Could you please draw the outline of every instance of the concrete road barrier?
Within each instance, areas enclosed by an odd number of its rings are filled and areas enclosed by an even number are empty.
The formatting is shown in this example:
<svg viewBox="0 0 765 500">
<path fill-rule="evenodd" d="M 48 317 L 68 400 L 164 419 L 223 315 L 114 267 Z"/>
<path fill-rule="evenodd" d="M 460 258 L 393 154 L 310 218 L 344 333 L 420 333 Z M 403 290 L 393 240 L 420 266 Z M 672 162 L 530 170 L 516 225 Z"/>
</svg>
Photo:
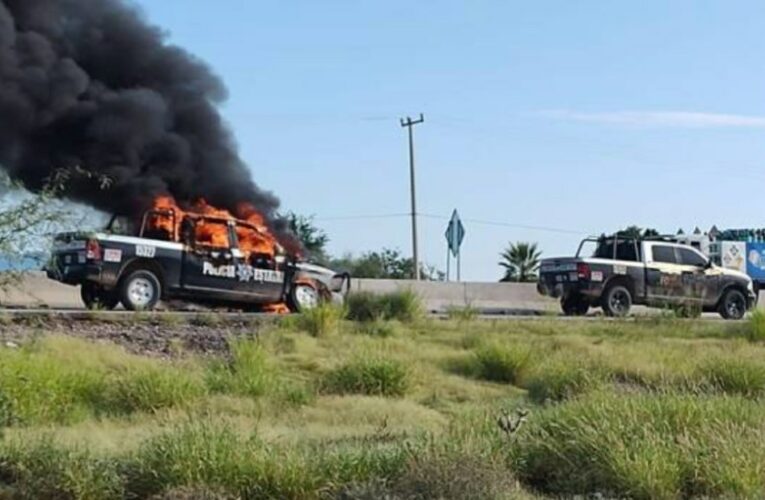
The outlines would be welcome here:
<svg viewBox="0 0 765 500">
<path fill-rule="evenodd" d="M 384 293 L 403 290 L 410 290 L 421 297 L 429 311 L 444 311 L 451 307 L 473 307 L 483 310 L 493 310 L 555 312 L 559 311 L 558 301 L 540 296 L 536 290 L 536 285 L 532 283 L 489 283 L 467 282 L 458 283 L 454 282 L 419 282 L 403 280 L 385 280 L 353 279 L 352 290 L 376 293 Z"/>
<path fill-rule="evenodd" d="M 557 301 L 543 298 L 537 294 L 534 284 L 501 283 L 468 283 L 420 282 L 401 280 L 385 280 L 353 279 L 352 284 L 352 291 L 367 291 L 375 293 L 383 293 L 401 290 L 411 290 L 421 296 L 428 311 L 444 311 L 451 307 L 471 306 L 481 309 L 506 309 L 534 311 L 558 311 Z M 73 309 L 83 308 L 79 295 L 79 288 L 62 284 L 48 279 L 42 272 L 29 272 L 19 285 L 5 292 L 0 292 L 0 304 L 8 307 L 31 308 Z"/>
</svg>

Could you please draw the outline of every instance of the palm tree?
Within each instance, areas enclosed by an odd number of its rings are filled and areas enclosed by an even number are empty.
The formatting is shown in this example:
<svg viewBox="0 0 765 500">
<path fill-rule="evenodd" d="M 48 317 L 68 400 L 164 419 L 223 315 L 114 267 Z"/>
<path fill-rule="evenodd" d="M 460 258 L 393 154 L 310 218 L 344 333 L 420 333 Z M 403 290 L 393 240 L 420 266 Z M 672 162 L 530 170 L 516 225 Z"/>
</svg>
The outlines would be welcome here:
<svg viewBox="0 0 765 500">
<path fill-rule="evenodd" d="M 506 270 L 501 282 L 507 282 L 513 281 L 522 282 L 535 280 L 541 254 L 536 243 L 519 242 L 517 243 L 511 243 L 501 254 L 502 260 L 498 263 Z"/>
</svg>

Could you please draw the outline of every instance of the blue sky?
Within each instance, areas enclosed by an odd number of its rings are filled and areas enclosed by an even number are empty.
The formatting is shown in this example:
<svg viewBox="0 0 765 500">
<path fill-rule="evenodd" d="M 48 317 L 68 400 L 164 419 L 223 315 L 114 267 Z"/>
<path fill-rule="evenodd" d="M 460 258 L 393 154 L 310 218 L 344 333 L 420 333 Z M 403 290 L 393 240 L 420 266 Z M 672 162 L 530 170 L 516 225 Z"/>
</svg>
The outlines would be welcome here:
<svg viewBox="0 0 765 500">
<path fill-rule="evenodd" d="M 346 217 L 409 212 L 406 137 L 398 118 L 425 112 L 427 122 L 416 129 L 420 212 L 438 217 L 422 217 L 420 242 L 426 262 L 445 268 L 444 228 L 453 209 L 458 207 L 468 231 L 463 250 L 463 279 L 498 280 L 498 254 L 509 241 L 537 241 L 547 257 L 574 251 L 580 236 L 614 230 L 631 223 L 661 229 L 765 226 L 759 203 L 765 180 L 765 1 L 513 2 L 503 0 L 423 1 L 301 0 L 139 0 L 148 19 L 166 29 L 169 39 L 205 60 L 227 84 L 230 96 L 222 110 L 259 185 L 278 193 L 286 209 L 313 215 L 331 237 L 330 250 L 336 254 L 391 247 L 410 252 L 410 226 L 407 217 L 360 219 Z M 520 227 L 529 226 L 566 230 L 561 232 Z"/>
</svg>

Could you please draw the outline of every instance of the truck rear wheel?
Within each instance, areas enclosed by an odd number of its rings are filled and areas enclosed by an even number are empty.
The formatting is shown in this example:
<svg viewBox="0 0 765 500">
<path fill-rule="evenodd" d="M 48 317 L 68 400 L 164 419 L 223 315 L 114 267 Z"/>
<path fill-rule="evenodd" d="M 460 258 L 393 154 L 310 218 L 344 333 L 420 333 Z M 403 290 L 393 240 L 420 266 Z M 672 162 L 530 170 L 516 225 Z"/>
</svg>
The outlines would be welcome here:
<svg viewBox="0 0 765 500">
<path fill-rule="evenodd" d="M 731 320 L 739 320 L 743 318 L 747 309 L 747 302 L 746 298 L 742 292 L 736 289 L 729 289 L 723 296 L 720 302 L 719 309 L 719 313 L 724 319 Z"/>
<path fill-rule="evenodd" d="M 586 315 L 589 309 L 589 304 L 581 295 L 571 295 L 561 299 L 561 307 L 565 316 L 582 316 Z"/>
<path fill-rule="evenodd" d="M 115 291 L 107 291 L 95 284 L 91 283 L 86 283 L 81 286 L 80 294 L 83 302 L 87 309 L 92 310 L 112 310 L 116 308 L 120 301 L 119 297 Z"/>
<path fill-rule="evenodd" d="M 156 306 L 160 299 L 161 295 L 161 285 L 159 280 L 155 274 L 150 271 L 144 270 L 136 270 L 127 275 L 121 280 L 120 291 L 120 298 L 122 303 L 125 308 L 132 311 L 143 310 L 151 310 Z"/>
<path fill-rule="evenodd" d="M 602 300 L 602 307 L 606 316 L 613 317 L 624 317 L 628 315 L 632 305 L 632 295 L 628 288 L 622 285 L 615 285 L 608 288 L 603 295 Z"/>
</svg>

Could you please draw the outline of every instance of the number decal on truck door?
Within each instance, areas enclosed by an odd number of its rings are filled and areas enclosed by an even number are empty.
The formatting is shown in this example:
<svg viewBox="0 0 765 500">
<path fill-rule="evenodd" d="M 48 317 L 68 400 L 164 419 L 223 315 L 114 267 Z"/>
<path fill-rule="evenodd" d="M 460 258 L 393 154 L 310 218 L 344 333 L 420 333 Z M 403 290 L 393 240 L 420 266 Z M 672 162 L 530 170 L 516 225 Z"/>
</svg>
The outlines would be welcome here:
<svg viewBox="0 0 765 500">
<path fill-rule="evenodd" d="M 154 258 L 156 254 L 156 247 L 147 245 L 136 245 L 136 254 L 138 257 L 149 258 Z"/>
</svg>

